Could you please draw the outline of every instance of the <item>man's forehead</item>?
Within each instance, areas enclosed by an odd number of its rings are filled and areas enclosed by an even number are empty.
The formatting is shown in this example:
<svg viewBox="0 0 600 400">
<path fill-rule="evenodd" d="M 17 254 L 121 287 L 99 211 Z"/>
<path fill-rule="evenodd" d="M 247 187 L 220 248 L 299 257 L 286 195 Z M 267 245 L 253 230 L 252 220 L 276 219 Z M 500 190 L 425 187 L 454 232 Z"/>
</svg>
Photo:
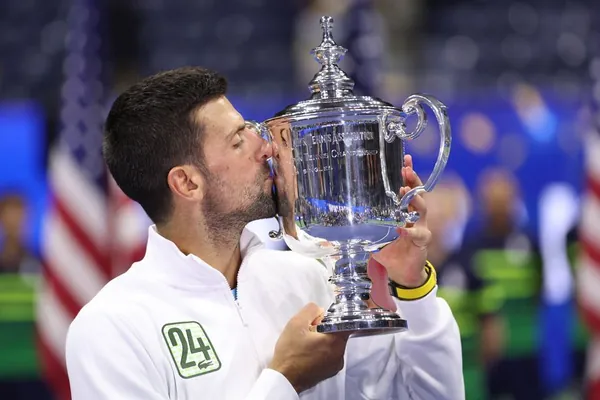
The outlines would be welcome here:
<svg viewBox="0 0 600 400">
<path fill-rule="evenodd" d="M 196 111 L 196 121 L 203 125 L 208 130 L 226 131 L 221 133 L 225 133 L 226 135 L 228 129 L 233 129 L 245 120 L 224 95 L 208 102 Z"/>
</svg>

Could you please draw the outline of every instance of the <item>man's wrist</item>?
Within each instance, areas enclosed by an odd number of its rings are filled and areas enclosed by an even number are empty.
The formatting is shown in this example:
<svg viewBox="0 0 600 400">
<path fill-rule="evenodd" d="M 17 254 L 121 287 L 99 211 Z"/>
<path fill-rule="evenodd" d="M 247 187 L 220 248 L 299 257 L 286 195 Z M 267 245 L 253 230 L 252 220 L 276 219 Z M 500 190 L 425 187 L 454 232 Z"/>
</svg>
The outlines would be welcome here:
<svg viewBox="0 0 600 400">
<path fill-rule="evenodd" d="M 429 261 L 427 261 L 423 270 L 424 277 L 421 284 L 417 286 L 409 286 L 390 279 L 389 286 L 390 294 L 395 297 L 401 300 L 416 300 L 424 297 L 432 291 L 437 284 L 437 277 L 435 269 Z"/>
<path fill-rule="evenodd" d="M 302 386 L 297 383 L 296 375 L 290 369 L 283 365 L 278 365 L 270 364 L 267 368 L 277 372 L 283 376 L 290 384 L 299 395 L 304 389 Z"/>
<path fill-rule="evenodd" d="M 421 269 L 418 274 L 413 273 L 413 274 L 409 276 L 406 275 L 400 276 L 389 275 L 390 280 L 403 287 L 409 289 L 417 288 L 423 285 L 427 280 L 429 276 L 428 270 L 424 265 Z"/>
</svg>

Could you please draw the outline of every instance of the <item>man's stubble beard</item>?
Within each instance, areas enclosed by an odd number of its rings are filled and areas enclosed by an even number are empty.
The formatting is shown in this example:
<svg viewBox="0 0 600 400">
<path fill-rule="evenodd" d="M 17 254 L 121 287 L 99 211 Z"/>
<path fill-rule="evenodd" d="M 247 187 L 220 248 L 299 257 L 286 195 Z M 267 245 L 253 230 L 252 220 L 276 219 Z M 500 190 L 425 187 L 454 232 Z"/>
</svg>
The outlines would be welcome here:
<svg viewBox="0 0 600 400">
<path fill-rule="evenodd" d="M 233 242 L 237 242 L 244 227 L 250 222 L 255 220 L 274 217 L 276 214 L 276 208 L 275 201 L 271 193 L 265 193 L 263 189 L 266 177 L 260 175 L 253 185 L 246 187 L 244 191 L 239 196 L 244 203 L 244 205 L 233 211 L 226 211 L 222 210 L 224 201 L 223 198 L 229 194 L 220 189 L 209 191 L 206 195 L 203 204 L 204 221 L 208 229 L 210 240 L 216 243 Z M 218 178 L 213 176 L 209 178 L 208 187 L 215 188 L 221 188 L 225 187 Z M 261 188 L 258 193 L 253 192 L 255 188 Z"/>
</svg>

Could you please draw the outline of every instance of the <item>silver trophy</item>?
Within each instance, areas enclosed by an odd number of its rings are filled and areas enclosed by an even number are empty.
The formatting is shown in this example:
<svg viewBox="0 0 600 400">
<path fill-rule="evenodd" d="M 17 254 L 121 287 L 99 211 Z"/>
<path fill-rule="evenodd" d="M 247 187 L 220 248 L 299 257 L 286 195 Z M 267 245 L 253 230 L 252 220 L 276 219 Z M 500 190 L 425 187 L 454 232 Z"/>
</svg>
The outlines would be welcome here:
<svg viewBox="0 0 600 400">
<path fill-rule="evenodd" d="M 330 281 L 335 287 L 335 300 L 317 328 L 318 332 L 353 331 L 357 334 L 389 333 L 405 330 L 408 323 L 396 313 L 379 307 L 374 308 L 370 301 L 371 282 L 367 275 L 367 264 L 372 253 L 397 238 L 396 227 L 416 222 L 419 217 L 418 213 L 409 210 L 409 204 L 415 195 L 433 189 L 446 165 L 451 145 L 451 130 L 445 106 L 435 98 L 418 94 L 410 96 L 400 109 L 377 98 L 365 96 L 360 97 L 353 94 L 354 83 L 337 65 L 347 50 L 334 42 L 332 35 L 333 18 L 326 16 L 321 18 L 323 37 L 322 43 L 311 52 L 322 67 L 309 84 L 312 95 L 310 99 L 288 107 L 263 123 L 251 123 L 262 135 L 275 144 L 276 151 L 272 165 L 284 183 L 277 186 L 276 192 L 279 208 L 280 232 L 273 234 L 280 238 L 282 231 L 295 237 L 298 229 L 311 237 L 323 239 L 324 257 L 334 265 Z M 400 198 L 396 191 L 403 186 L 401 171 L 404 153 L 404 140 L 414 139 L 423 132 L 427 121 L 423 105 L 427 105 L 435 115 L 440 129 L 440 145 L 438 157 L 432 174 L 424 185 L 412 189 Z M 414 131 L 407 130 L 405 122 L 412 114 L 418 118 Z"/>
</svg>

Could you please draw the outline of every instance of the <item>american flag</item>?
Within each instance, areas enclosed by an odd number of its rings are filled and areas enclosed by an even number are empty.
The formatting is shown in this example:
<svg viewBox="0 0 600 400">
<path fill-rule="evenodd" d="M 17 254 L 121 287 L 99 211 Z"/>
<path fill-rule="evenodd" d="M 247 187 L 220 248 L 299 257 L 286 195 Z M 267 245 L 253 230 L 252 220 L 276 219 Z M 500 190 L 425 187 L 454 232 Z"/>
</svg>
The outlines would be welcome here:
<svg viewBox="0 0 600 400">
<path fill-rule="evenodd" d="M 579 238 L 581 247 L 578 272 L 578 301 L 591 334 L 591 339 L 588 350 L 586 371 L 588 391 L 587 399 L 594 400 L 600 399 L 600 264 L 600 120 L 600 113 L 596 109 L 595 128 L 587 135 L 585 144 L 586 154 L 586 175 L 587 189 L 583 199 L 581 223 L 579 229 Z"/>
<path fill-rule="evenodd" d="M 102 45 L 100 33 L 104 16 L 93 0 L 73 0 L 67 18 L 68 30 L 65 43 L 64 78 L 61 94 L 61 128 L 58 142 L 51 154 L 48 175 L 52 204 L 45 218 L 42 249 L 43 253 L 43 280 L 38 298 L 37 321 L 38 350 L 45 377 L 55 393 L 57 400 L 71 399 L 65 363 L 65 341 L 69 325 L 82 306 L 91 300 L 108 280 L 120 273 L 143 254 L 145 243 L 145 231 L 142 226 L 145 221 L 137 206 L 122 195 L 111 181 L 101 155 L 102 127 L 108 97 L 105 88 L 106 72 L 103 68 Z"/>
</svg>

